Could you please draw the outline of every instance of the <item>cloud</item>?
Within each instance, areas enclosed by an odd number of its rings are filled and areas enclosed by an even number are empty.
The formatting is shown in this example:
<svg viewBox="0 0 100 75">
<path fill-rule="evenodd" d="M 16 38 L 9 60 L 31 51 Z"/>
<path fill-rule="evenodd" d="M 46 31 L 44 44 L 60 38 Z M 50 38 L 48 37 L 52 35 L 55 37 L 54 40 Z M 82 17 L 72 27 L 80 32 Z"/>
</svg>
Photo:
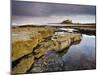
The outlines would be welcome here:
<svg viewBox="0 0 100 75">
<path fill-rule="evenodd" d="M 95 15 L 96 13 L 96 7 L 95 6 L 85 5 L 78 5 L 66 4 L 62 4 L 50 3 L 36 2 L 32 2 L 18 1 L 12 1 L 12 15 L 16 15 L 31 16 L 44 16 L 59 15 L 71 15 L 80 14 L 84 14 Z"/>
</svg>

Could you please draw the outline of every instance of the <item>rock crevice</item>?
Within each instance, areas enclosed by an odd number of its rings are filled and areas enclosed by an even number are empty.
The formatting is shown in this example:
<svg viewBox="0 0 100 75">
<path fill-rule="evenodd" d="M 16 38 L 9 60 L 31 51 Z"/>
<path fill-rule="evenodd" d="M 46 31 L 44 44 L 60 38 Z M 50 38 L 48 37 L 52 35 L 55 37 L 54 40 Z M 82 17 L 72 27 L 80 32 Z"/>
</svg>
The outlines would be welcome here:
<svg viewBox="0 0 100 75">
<path fill-rule="evenodd" d="M 63 67 L 63 62 L 61 58 L 60 56 L 59 58 L 58 52 L 60 52 L 64 50 L 65 48 L 69 48 L 70 47 L 72 43 L 76 42 L 82 39 L 82 35 L 78 33 L 69 33 L 65 32 L 65 33 L 61 35 L 57 35 L 57 34 L 55 35 L 53 30 L 49 30 L 49 27 L 46 32 L 46 30 L 40 31 L 36 31 L 37 34 L 30 34 L 30 35 L 25 33 L 23 33 L 26 38 L 27 35 L 27 37 L 31 35 L 31 36 L 33 36 L 29 38 L 24 40 L 24 41 L 17 39 L 16 38 L 20 36 L 22 36 L 22 34 L 18 36 L 18 34 L 14 39 L 12 43 L 12 64 L 15 60 L 16 61 L 21 58 L 22 58 L 16 66 L 12 68 L 12 73 L 27 73 L 27 71 L 31 72 L 39 72 L 56 71 L 61 70 L 62 65 Z M 29 71 L 29 70 L 31 67 L 32 69 Z M 21 29 L 20 32 L 21 34 Z M 28 56 L 26 57 L 23 56 Z M 53 67 L 55 66 L 56 68 Z M 38 64 L 39 63 L 41 64 Z"/>
</svg>

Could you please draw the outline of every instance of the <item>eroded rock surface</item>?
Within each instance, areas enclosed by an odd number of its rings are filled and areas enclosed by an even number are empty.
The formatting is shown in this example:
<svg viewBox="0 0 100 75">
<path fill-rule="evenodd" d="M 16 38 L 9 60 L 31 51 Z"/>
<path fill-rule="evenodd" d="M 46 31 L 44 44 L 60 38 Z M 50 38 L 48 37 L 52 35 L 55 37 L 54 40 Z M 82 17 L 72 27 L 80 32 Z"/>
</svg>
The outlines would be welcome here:
<svg viewBox="0 0 100 75">
<path fill-rule="evenodd" d="M 56 52 L 58 52 L 62 51 L 66 48 L 67 48 L 74 42 L 81 40 L 81 34 L 75 34 L 69 33 L 71 34 L 57 35 L 52 37 L 51 40 L 49 40 L 45 42 L 45 41 L 41 43 L 40 42 L 40 46 L 38 48 L 34 50 L 34 52 L 36 55 L 35 56 L 36 58 L 40 58 L 42 56 L 47 52 L 53 50 Z"/>
<path fill-rule="evenodd" d="M 38 45 L 39 39 L 36 37 L 39 35 L 37 34 L 38 35 L 35 34 L 33 34 L 34 36 L 35 35 L 34 38 L 32 37 L 32 40 L 30 36 L 32 36 L 32 35 L 32 34 L 28 35 L 30 34 L 28 33 L 20 33 L 18 34 L 15 35 L 17 36 L 13 35 L 12 42 L 12 61 L 14 61 L 22 57 L 23 56 L 28 54 L 32 52 L 34 47 L 36 47 Z"/>
<path fill-rule="evenodd" d="M 41 27 L 43 28 L 39 27 L 41 28 L 37 27 L 23 27 L 19 28 L 21 27 L 15 27 L 17 28 L 13 28 L 12 31 L 13 31 L 12 34 L 12 61 L 14 61 L 24 56 L 25 55 L 26 55 L 32 52 L 33 51 L 33 47 L 34 49 L 39 43 L 40 42 L 45 38 L 46 38 L 52 35 L 53 34 L 53 30 L 49 28 L 43 27 L 45 28 Z"/>
<path fill-rule="evenodd" d="M 17 66 L 13 68 L 12 73 L 14 74 L 18 73 L 16 74 L 25 73 L 30 69 L 30 68 L 34 62 L 34 56 L 32 55 L 28 55 L 27 57 L 22 59 Z"/>
<path fill-rule="evenodd" d="M 47 28 L 22 28 L 22 31 L 21 28 L 20 28 L 13 30 L 14 34 L 13 32 L 12 39 L 12 63 L 17 61 L 20 63 L 18 63 L 14 66 L 12 70 L 13 70 L 13 73 L 27 73 L 27 71 L 32 72 L 30 73 L 35 72 L 43 72 L 58 71 L 62 70 L 63 64 L 63 62 L 61 58 L 58 53 L 63 51 L 65 48 L 69 48 L 73 43 L 78 41 L 81 40 L 82 37 L 81 34 L 75 33 L 71 33 L 63 32 L 65 33 L 58 35 L 60 34 L 54 34 L 54 31 L 52 29 L 45 27 Z"/>
<path fill-rule="evenodd" d="M 63 65 L 63 61 L 61 57 L 56 53 L 53 51 L 48 51 L 44 56 L 35 63 L 34 64 L 32 67 L 31 72 L 30 70 L 31 73 L 38 72 L 47 72 L 58 71 L 62 70 Z"/>
</svg>

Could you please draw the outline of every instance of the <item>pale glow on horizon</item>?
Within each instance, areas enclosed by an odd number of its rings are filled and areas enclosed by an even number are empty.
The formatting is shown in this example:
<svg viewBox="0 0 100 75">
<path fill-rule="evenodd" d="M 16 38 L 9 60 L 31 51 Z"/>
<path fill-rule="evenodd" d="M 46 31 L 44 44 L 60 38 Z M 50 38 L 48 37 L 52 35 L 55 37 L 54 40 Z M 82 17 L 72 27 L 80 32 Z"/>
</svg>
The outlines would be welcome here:
<svg viewBox="0 0 100 75">
<path fill-rule="evenodd" d="M 60 23 L 65 20 L 70 19 L 74 22 L 72 23 L 95 23 L 95 16 L 93 15 L 75 15 L 61 16 L 56 16 L 50 15 L 52 16 L 42 16 L 38 17 L 26 16 L 12 16 L 12 25 L 13 25 L 17 24 L 15 25 L 23 24 L 38 24 L 43 25 L 41 24 L 55 23 Z"/>
</svg>

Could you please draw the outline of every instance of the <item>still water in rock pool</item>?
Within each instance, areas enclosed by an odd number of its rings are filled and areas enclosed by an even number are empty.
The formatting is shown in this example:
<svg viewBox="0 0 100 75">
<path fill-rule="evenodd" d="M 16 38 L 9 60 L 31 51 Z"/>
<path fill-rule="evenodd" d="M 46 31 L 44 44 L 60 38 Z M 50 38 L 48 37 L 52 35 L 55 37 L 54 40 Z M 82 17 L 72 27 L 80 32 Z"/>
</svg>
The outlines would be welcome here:
<svg viewBox="0 0 100 75">
<path fill-rule="evenodd" d="M 68 50 L 62 57 L 64 62 L 64 68 L 62 69 L 67 70 L 78 70 L 91 69 L 95 69 L 96 67 L 96 54 L 95 56 L 96 52 L 95 41 L 95 36 L 94 35 L 90 35 L 82 34 L 82 39 L 80 43 L 75 45 L 72 45 Z"/>
<path fill-rule="evenodd" d="M 96 50 L 95 46 L 96 42 L 95 44 L 96 39 L 94 35 L 91 35 L 83 34 L 79 32 L 76 32 L 79 30 L 60 28 L 61 29 L 57 29 L 57 31 L 55 31 L 54 35 L 53 35 L 50 37 L 44 40 L 44 42 L 40 44 L 40 46 L 35 47 L 38 49 L 34 49 L 34 52 L 30 55 L 26 57 L 24 57 L 20 59 L 17 61 L 13 62 L 14 71 L 17 73 L 21 73 L 19 69 L 20 68 L 26 67 L 24 68 L 27 68 L 23 70 L 22 73 L 26 71 L 28 71 L 25 73 L 31 73 L 46 72 L 50 72 L 65 71 L 82 70 L 95 69 L 96 67 L 96 59 L 95 55 Z M 34 60 L 33 58 L 34 62 L 35 63 L 31 64 L 29 62 L 30 67 L 28 69 L 27 66 L 23 64 L 24 63 L 20 61 L 22 61 L 27 62 L 25 61 L 29 58 L 27 57 L 33 56 L 34 55 L 35 58 Z M 41 52 L 36 54 L 38 55 L 35 55 L 37 51 L 39 51 Z M 14 34 L 15 37 L 19 35 Z M 27 34 L 29 33 L 25 33 L 24 36 L 26 35 L 25 34 L 29 35 Z M 58 40 L 58 35 L 60 39 Z M 27 38 L 29 37 L 25 37 L 25 40 Z M 55 46 L 56 44 L 57 46 L 57 47 Z M 68 40 L 69 39 L 70 37 L 70 40 Z M 54 47 L 53 45 L 54 42 Z M 67 47 L 65 46 L 68 45 Z M 20 38 L 19 36 L 18 38 Z M 56 42 L 58 41 L 58 43 Z M 59 43 L 59 45 L 57 44 Z M 17 69 L 16 67 L 17 65 Z M 67 41 L 66 40 L 67 38 Z M 20 66 L 21 65 L 23 66 Z"/>
</svg>

